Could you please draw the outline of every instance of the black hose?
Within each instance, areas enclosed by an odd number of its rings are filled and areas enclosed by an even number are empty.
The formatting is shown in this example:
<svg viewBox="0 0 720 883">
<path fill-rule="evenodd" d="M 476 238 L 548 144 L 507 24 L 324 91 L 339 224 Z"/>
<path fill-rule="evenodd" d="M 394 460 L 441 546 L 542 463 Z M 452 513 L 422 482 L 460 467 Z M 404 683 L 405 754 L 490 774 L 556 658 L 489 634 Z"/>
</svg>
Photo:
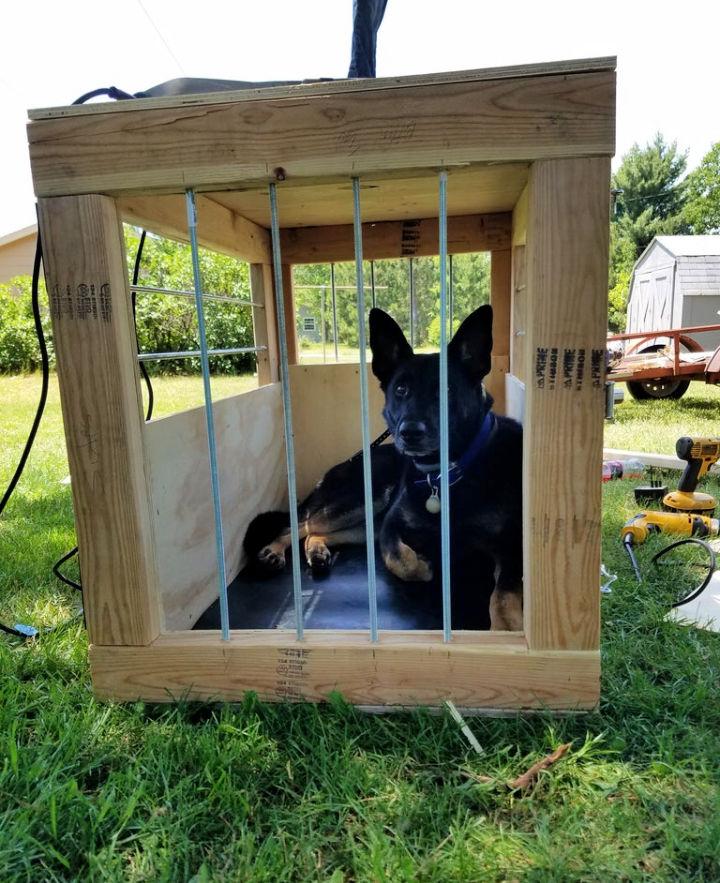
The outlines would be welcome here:
<svg viewBox="0 0 720 883">
<path fill-rule="evenodd" d="M 151 381 L 145 364 L 141 360 L 139 367 L 147 388 L 148 398 L 148 403 L 145 421 L 151 420 L 154 406 L 154 393 Z M 135 260 L 132 281 L 132 286 L 137 286 L 139 277 L 140 265 L 147 233 L 146 229 L 142 231 L 141 237 L 139 242 Z M 131 292 L 131 299 L 137 349 L 139 353 L 140 347 L 137 333 L 136 314 L 136 292 L 133 288 Z"/>
<path fill-rule="evenodd" d="M 670 551 L 684 545 L 690 544 L 699 545 L 708 552 L 709 558 L 708 572 L 705 578 L 699 586 L 683 599 L 672 604 L 673 609 L 696 599 L 703 592 L 708 585 L 716 569 L 716 554 L 714 549 L 705 541 L 696 537 L 682 539 L 672 543 L 662 549 L 652 557 L 651 562 L 657 566 L 657 561 Z"/>
</svg>

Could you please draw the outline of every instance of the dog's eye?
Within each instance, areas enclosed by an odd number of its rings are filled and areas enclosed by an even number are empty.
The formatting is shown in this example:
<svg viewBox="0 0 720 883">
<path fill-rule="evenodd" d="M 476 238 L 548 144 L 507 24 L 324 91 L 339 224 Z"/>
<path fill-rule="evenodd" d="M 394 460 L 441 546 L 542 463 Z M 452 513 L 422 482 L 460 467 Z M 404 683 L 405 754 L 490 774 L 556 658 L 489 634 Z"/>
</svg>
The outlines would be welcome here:
<svg viewBox="0 0 720 883">
<path fill-rule="evenodd" d="M 405 384 L 398 384 L 395 389 L 395 393 L 397 397 L 402 398 L 406 397 L 409 392 L 408 386 Z"/>
</svg>

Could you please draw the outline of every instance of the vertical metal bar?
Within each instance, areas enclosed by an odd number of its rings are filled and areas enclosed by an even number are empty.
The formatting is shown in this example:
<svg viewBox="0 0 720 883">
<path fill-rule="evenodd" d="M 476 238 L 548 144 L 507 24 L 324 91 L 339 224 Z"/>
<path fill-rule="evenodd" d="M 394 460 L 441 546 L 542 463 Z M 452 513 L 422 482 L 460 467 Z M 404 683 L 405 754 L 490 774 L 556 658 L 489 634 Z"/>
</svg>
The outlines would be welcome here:
<svg viewBox="0 0 720 883">
<path fill-rule="evenodd" d="M 376 307 L 376 297 L 375 276 L 375 272 L 374 261 L 370 261 L 371 287 L 372 308 Z"/>
<path fill-rule="evenodd" d="M 335 269 L 334 263 L 331 263 L 330 267 L 331 275 L 331 294 L 332 304 L 333 326 L 333 334 L 334 348 L 335 362 L 339 363 L 338 346 L 337 313 L 336 298 L 336 292 Z"/>
<path fill-rule="evenodd" d="M 440 270 L 440 343 L 439 366 L 440 434 L 440 463 L 441 481 L 440 485 L 441 517 L 441 575 L 444 642 L 449 642 L 451 638 L 450 529 L 449 443 L 448 380 L 447 274 L 447 172 L 443 170 L 439 175 L 439 248 Z"/>
<path fill-rule="evenodd" d="M 453 254 L 448 255 L 449 273 L 449 328 L 450 337 L 452 337 L 454 328 L 454 288 L 453 265 Z"/>
<path fill-rule="evenodd" d="M 212 396 L 210 383 L 208 349 L 206 335 L 197 235 L 197 215 L 194 191 L 189 188 L 186 192 L 186 206 L 191 249 L 196 308 L 198 320 L 201 365 L 204 393 L 204 404 L 207 430 L 211 485 L 213 503 L 219 591 L 221 630 L 223 640 L 229 640 L 229 614 L 221 506 L 218 475 L 216 443 L 213 416 Z"/>
<path fill-rule="evenodd" d="M 375 542 L 374 531 L 371 463 L 367 366 L 366 360 L 365 305 L 362 248 L 362 232 L 360 206 L 360 186 L 358 178 L 353 178 L 354 222 L 354 240 L 356 271 L 358 329 L 359 341 L 359 361 L 363 466 L 366 535 L 368 588 L 371 642 L 378 642 L 378 625 L 375 556 Z"/>
<path fill-rule="evenodd" d="M 409 260 L 409 297 L 410 341 L 411 348 L 414 348 L 415 342 L 415 302 L 414 279 L 414 262 L 412 256 Z"/>
<path fill-rule="evenodd" d="M 322 342 L 323 364 L 327 362 L 326 355 L 326 341 L 325 318 L 325 308 L 326 290 L 323 286 L 321 290 L 321 326 Z"/>
<path fill-rule="evenodd" d="M 302 591 L 299 552 L 299 536 L 296 475 L 290 392 L 288 353 L 282 278 L 282 268 L 277 203 L 276 183 L 269 184 L 271 219 L 271 233 L 280 361 L 281 384 L 283 399 L 285 445 L 288 479 L 288 499 L 290 518 L 292 553 L 293 592 L 297 639 L 302 640 L 304 636 Z"/>
</svg>

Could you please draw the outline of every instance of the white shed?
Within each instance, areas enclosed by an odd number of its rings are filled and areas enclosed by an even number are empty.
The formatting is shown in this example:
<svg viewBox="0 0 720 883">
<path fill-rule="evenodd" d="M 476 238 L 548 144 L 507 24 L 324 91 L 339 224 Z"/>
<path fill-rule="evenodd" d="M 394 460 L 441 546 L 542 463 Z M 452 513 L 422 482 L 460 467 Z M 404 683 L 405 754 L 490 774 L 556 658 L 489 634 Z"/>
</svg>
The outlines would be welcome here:
<svg viewBox="0 0 720 883">
<path fill-rule="evenodd" d="M 720 324 L 720 235 L 677 235 L 673 236 L 658 236 L 653 239 L 636 263 L 631 280 L 627 314 L 627 332 L 650 331 L 701 325 Z M 706 332 L 692 336 L 708 351 L 720 346 L 720 332 Z"/>
</svg>

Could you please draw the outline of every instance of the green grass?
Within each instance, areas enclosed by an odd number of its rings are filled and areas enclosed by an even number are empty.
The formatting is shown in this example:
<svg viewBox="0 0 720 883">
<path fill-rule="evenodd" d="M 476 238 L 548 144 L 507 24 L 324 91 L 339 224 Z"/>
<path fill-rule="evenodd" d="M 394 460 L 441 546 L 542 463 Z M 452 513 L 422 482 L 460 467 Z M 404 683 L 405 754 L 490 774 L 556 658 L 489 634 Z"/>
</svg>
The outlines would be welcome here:
<svg viewBox="0 0 720 883">
<path fill-rule="evenodd" d="M 470 725 L 487 753 L 476 757 L 450 719 L 421 713 L 366 717 L 338 700 L 324 707 L 263 705 L 251 697 L 238 706 L 97 703 L 91 696 L 85 635 L 78 621 L 24 646 L 0 637 L 0 875 L 4 881 L 52 880 L 463 881 L 720 880 L 720 636 L 665 623 L 664 615 L 681 579 L 694 579 L 691 569 L 669 570 L 637 586 L 618 542 L 619 525 L 634 511 L 629 482 L 612 482 L 604 487 L 604 562 L 619 577 L 603 604 L 603 700 L 598 713 L 572 718 L 473 719 Z M 59 482 L 67 471 L 56 388 L 53 383 L 49 409 L 26 473 L 0 524 L 0 617 L 50 625 L 66 620 L 78 599 L 49 576 L 51 563 L 74 544 L 69 488 Z M 716 432 L 717 395 L 687 399 L 687 423 L 682 404 L 622 405 L 608 434 L 614 446 L 654 447 L 658 433 Z M 38 380 L 34 378 L 0 378 L 0 407 L 4 418 L 0 486 L 4 488 L 31 420 Z M 503 782 L 566 740 L 574 747 L 524 798 L 495 783 L 475 782 L 465 771 Z M 195 381 L 162 378 L 155 385 L 163 410 L 196 402 Z M 640 551 L 643 565 L 663 540 L 656 540 Z"/>
</svg>

